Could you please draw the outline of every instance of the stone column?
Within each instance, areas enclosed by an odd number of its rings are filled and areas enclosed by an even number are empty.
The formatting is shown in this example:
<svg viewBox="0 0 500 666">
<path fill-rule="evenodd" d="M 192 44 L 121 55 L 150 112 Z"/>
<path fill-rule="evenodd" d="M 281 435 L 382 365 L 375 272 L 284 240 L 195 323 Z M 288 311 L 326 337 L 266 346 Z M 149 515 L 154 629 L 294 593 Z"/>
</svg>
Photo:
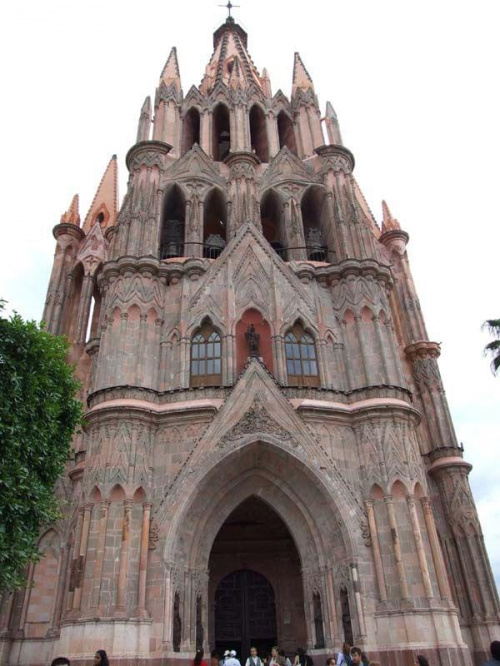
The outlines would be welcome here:
<svg viewBox="0 0 500 666">
<path fill-rule="evenodd" d="M 15 592 L 5 592 L 1 601 L 1 607 L 3 611 L 1 618 L 0 627 L 0 638 L 9 636 L 10 632 L 9 628 L 15 594 Z"/>
<path fill-rule="evenodd" d="M 359 629 L 360 633 L 360 636 L 366 636 L 366 630 L 363 611 L 361 595 L 361 590 L 357 566 L 354 562 L 350 564 L 353 584 L 353 588 Z"/>
<path fill-rule="evenodd" d="M 71 562 L 70 581 L 69 591 L 67 599 L 67 605 L 66 610 L 69 611 L 73 608 L 73 600 L 75 587 L 74 586 L 77 572 L 82 531 L 84 508 L 80 507 L 78 510 L 77 523 L 74 534 L 75 534 L 75 541 L 73 547 Z"/>
<path fill-rule="evenodd" d="M 35 568 L 35 564 L 31 562 L 28 569 L 27 584 L 25 590 L 22 607 L 21 614 L 19 622 L 19 631 L 24 633 L 24 629 L 26 621 L 31 593 L 31 589 L 33 584 L 33 580 Z"/>
<path fill-rule="evenodd" d="M 366 383 L 371 386 L 372 380 L 370 366 L 368 357 L 367 352 L 367 347 L 364 335 L 364 331 L 362 319 L 360 315 L 355 315 L 356 329 L 360 346 L 361 353 Z"/>
<path fill-rule="evenodd" d="M 102 500 L 100 507 L 100 512 L 99 531 L 96 552 L 96 556 L 92 580 L 91 604 L 90 605 L 91 609 L 97 609 L 99 606 L 101 581 L 104 559 L 107 524 L 110 502 L 109 500 Z"/>
<path fill-rule="evenodd" d="M 396 563 L 401 593 L 401 598 L 408 601 L 409 597 L 405 569 L 402 557 L 399 535 L 395 513 L 394 509 L 392 496 L 385 496 L 384 501 L 386 505 L 388 514 L 391 531 L 393 550 Z"/>
<path fill-rule="evenodd" d="M 73 600 L 73 610 L 79 610 L 81 606 L 81 602 L 83 587 L 88 540 L 90 528 L 92 508 L 93 504 L 85 504 L 84 511 L 82 533 L 80 544 L 78 562 L 78 569 L 79 573 L 78 580 L 78 584 L 75 590 Z"/>
<path fill-rule="evenodd" d="M 69 566 L 69 548 L 66 544 L 65 548 L 61 546 L 60 551 L 57 575 L 57 584 L 55 601 L 52 608 L 49 633 L 55 633 L 59 627 L 62 611 L 63 597 L 66 586 L 68 566 Z"/>
<path fill-rule="evenodd" d="M 163 635 L 163 643 L 167 651 L 171 651 L 173 648 L 173 599 L 171 579 L 172 575 L 170 567 L 167 567 L 165 574 L 165 593 L 164 612 Z"/>
<path fill-rule="evenodd" d="M 328 615 L 330 622 L 330 634 L 333 647 L 334 646 L 338 631 L 338 620 L 337 616 L 335 598 L 333 576 L 332 568 L 330 565 L 325 572 L 327 596 Z"/>
<path fill-rule="evenodd" d="M 131 522 L 132 500 L 124 499 L 124 510 L 120 559 L 120 564 L 118 580 L 116 603 L 116 615 L 125 616 L 125 604 L 126 598 L 127 576 L 128 560 L 130 536 Z"/>
<path fill-rule="evenodd" d="M 387 594 L 384 573 L 377 528 L 373 506 L 373 500 L 365 500 L 365 506 L 366 512 L 371 535 L 371 542 L 374 560 L 377 582 L 379 590 L 380 601 L 384 602 L 387 601 Z"/>
<path fill-rule="evenodd" d="M 430 599 L 434 596 L 433 593 L 426 556 L 416 509 L 414 496 L 408 495 L 406 499 L 409 511 L 410 519 L 416 547 L 425 593 L 426 598 Z"/>
<path fill-rule="evenodd" d="M 143 515 L 141 539 L 140 549 L 139 570 L 138 606 L 135 613 L 137 617 L 149 617 L 146 608 L 146 594 L 147 572 L 148 551 L 149 543 L 151 504 L 149 503 L 143 503 Z"/>
<path fill-rule="evenodd" d="M 85 343 L 89 316 L 94 283 L 94 276 L 86 274 L 83 278 L 78 311 L 76 326 L 75 340 L 79 343 Z"/>
<path fill-rule="evenodd" d="M 379 315 L 374 315 L 373 319 L 378 342 L 378 344 L 383 366 L 383 382 L 389 384 L 391 383 L 390 372 L 388 361 L 381 328 L 380 323 L 380 319 Z"/>
<path fill-rule="evenodd" d="M 468 533 L 466 536 L 466 541 L 472 566 L 476 580 L 482 607 L 486 619 L 490 619 L 490 616 L 486 594 L 485 587 L 483 583 L 478 564 L 478 554 L 475 548 L 475 534 Z"/>
</svg>

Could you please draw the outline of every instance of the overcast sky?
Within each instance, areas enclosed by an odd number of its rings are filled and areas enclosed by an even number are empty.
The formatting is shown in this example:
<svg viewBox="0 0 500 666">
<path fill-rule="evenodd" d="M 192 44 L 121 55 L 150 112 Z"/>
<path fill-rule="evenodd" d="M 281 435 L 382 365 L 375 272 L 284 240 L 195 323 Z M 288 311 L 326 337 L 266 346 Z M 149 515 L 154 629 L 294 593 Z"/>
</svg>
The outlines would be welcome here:
<svg viewBox="0 0 500 666">
<path fill-rule="evenodd" d="M 306 2 L 266 0 L 239 0 L 233 14 L 249 33 L 249 51 L 259 71 L 267 66 L 273 89 L 290 94 L 294 50 L 299 52 L 314 81 L 323 112 L 328 99 L 337 110 L 344 141 L 356 157 L 355 175 L 377 219 L 381 219 L 381 199 L 386 199 L 393 214 L 410 234 L 409 254 L 431 340 L 442 342 L 441 368 L 459 440 L 464 443 L 466 459 L 474 464 L 471 480 L 496 578 L 500 582 L 500 378 L 494 379 L 481 352 L 489 337 L 479 330 L 484 319 L 500 317 L 499 275 L 500 37 L 500 6 L 497 0 L 342 0 L 310 0 Z M 177 46 L 184 92 L 199 82 L 212 51 L 212 33 L 227 16 L 219 1 L 124 0 L 5 0 L 0 4 L 1 132 L 2 241 L 0 245 L 0 296 L 27 318 L 40 319 L 54 250 L 51 230 L 78 191 L 83 219 L 104 169 L 113 153 L 119 155 L 120 197 L 124 196 L 127 176 L 123 157 L 135 139 L 139 111 L 146 95 L 152 95 L 171 46 Z"/>
</svg>

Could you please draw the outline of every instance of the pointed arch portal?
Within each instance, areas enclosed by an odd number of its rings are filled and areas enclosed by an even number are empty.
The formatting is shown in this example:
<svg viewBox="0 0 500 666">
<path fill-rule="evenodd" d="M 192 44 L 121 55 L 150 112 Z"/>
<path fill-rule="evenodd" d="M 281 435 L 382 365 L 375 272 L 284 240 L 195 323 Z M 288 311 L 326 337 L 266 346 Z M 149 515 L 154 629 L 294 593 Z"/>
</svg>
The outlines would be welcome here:
<svg viewBox="0 0 500 666">
<path fill-rule="evenodd" d="M 201 479 L 194 470 L 190 476 L 193 487 L 185 487 L 178 511 L 167 529 L 165 561 L 173 563 L 169 576 L 170 581 L 186 580 L 177 568 L 179 563 L 192 573 L 184 593 L 182 624 L 184 637 L 182 651 L 193 651 L 197 636 L 204 635 L 204 650 L 219 648 L 236 650 L 244 658 L 252 642 L 265 652 L 274 642 L 291 654 L 299 644 L 320 648 L 332 648 L 334 638 L 343 636 L 341 607 L 337 607 L 340 582 L 335 583 L 333 572 L 338 563 L 348 561 L 352 549 L 348 523 L 314 471 L 297 457 L 287 445 L 272 435 L 249 435 L 239 445 L 232 444 L 219 461 L 211 464 L 205 457 Z M 172 646 L 175 631 L 174 595 L 180 588 L 173 585 L 167 591 L 170 609 L 166 616 L 165 641 Z M 201 617 L 192 605 L 201 596 Z"/>
</svg>

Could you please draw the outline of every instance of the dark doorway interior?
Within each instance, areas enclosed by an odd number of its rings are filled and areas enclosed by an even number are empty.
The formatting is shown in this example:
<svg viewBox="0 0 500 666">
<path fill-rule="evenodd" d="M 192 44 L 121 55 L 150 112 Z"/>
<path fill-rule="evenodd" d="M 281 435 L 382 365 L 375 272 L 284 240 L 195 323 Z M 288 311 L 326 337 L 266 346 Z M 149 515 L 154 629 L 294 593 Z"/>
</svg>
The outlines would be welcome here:
<svg viewBox="0 0 500 666">
<path fill-rule="evenodd" d="M 273 587 L 263 575 L 251 570 L 245 569 L 233 572 L 224 577 L 217 587 L 215 598 L 215 638 L 216 648 L 221 654 L 227 649 L 234 649 L 241 658 L 245 659 L 249 652 L 251 646 L 256 646 L 260 655 L 267 655 L 277 640 L 275 600 Z"/>
<path fill-rule="evenodd" d="M 297 645 L 305 644 L 307 640 L 304 611 L 303 585 L 301 573 L 301 561 L 291 534 L 287 526 L 273 508 L 259 497 L 253 495 L 247 498 L 232 511 L 220 529 L 213 543 L 209 563 L 210 576 L 209 595 L 209 633 L 208 642 L 211 649 L 226 650 L 236 649 L 243 666 L 252 643 L 257 647 L 262 658 L 269 654 L 271 647 L 276 644 L 283 648 L 288 656 L 292 656 Z"/>
</svg>

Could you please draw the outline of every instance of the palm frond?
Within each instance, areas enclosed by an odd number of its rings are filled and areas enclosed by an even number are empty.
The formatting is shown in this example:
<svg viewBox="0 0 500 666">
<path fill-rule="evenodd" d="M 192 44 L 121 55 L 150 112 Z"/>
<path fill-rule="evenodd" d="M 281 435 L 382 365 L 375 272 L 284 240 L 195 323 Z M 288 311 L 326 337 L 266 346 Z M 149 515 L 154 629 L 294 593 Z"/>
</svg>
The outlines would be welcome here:
<svg viewBox="0 0 500 666">
<path fill-rule="evenodd" d="M 482 326 L 482 330 L 486 328 L 490 334 L 500 339 L 500 319 L 491 319 L 484 322 Z"/>
</svg>

